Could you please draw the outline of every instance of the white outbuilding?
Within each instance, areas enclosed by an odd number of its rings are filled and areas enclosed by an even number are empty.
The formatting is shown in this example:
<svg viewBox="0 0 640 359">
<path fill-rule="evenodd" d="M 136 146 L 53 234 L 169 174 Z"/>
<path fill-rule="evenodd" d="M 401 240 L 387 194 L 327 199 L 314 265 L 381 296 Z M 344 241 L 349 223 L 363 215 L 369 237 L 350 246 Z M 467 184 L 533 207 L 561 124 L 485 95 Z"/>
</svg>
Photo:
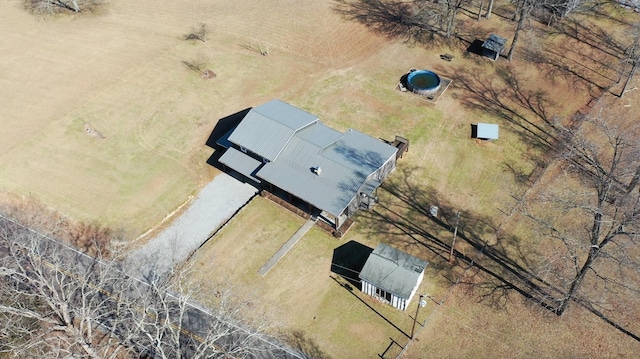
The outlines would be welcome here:
<svg viewBox="0 0 640 359">
<path fill-rule="evenodd" d="M 369 256 L 364 266 L 359 275 L 362 286 L 361 290 L 365 293 L 391 305 L 400 310 L 406 310 L 424 277 L 425 268 L 427 267 L 428 262 L 385 244 L 380 244 Z"/>
</svg>

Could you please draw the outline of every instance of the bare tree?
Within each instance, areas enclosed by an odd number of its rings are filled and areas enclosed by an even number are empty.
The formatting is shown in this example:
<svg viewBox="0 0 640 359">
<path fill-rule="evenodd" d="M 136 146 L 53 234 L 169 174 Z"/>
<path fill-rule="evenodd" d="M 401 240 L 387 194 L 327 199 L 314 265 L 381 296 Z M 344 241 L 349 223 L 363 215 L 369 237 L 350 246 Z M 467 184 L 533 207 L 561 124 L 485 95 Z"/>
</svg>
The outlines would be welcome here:
<svg viewBox="0 0 640 359">
<path fill-rule="evenodd" d="M 582 5 L 586 0 L 544 0 L 543 2 L 546 9 L 556 15 L 562 18 L 568 15 L 574 11 Z"/>
<path fill-rule="evenodd" d="M 0 216 L 0 320 L 3 326 L 0 332 L 0 352 L 8 352 L 20 357 L 57 358 L 62 357 L 87 358 L 111 358 L 134 357 L 172 358 L 251 357 L 260 352 L 274 353 L 282 347 L 271 345 L 260 332 L 242 325 L 237 317 L 239 308 L 226 305 L 223 297 L 214 315 L 200 308 L 192 301 L 193 291 L 189 291 L 186 278 L 177 273 L 172 277 L 160 277 L 141 280 L 131 277 L 124 272 L 115 250 L 111 251 L 112 257 L 91 257 Z"/>
<path fill-rule="evenodd" d="M 494 0 L 489 0 L 487 11 L 485 16 L 487 19 L 491 18 L 492 12 L 493 10 Z"/>
<path fill-rule="evenodd" d="M 270 53 L 268 44 L 260 42 L 248 42 L 242 45 L 241 46 L 241 47 L 259 54 L 263 56 L 268 56 Z"/>
<path fill-rule="evenodd" d="M 469 1 L 467 0 L 445 0 L 436 2 L 428 0 L 415 1 L 414 8 L 414 19 L 416 23 L 421 23 L 427 26 L 434 23 L 439 23 L 439 27 L 445 38 L 449 38 L 455 34 L 456 20 L 458 14 L 463 5 Z"/>
<path fill-rule="evenodd" d="M 516 7 L 513 17 L 513 19 L 517 21 L 516 26 L 512 40 L 512 42 L 507 55 L 507 59 L 511 62 L 521 32 L 524 28 L 525 24 L 536 7 L 540 6 L 540 3 L 535 0 L 514 0 Z"/>
<path fill-rule="evenodd" d="M 211 79 L 217 76 L 212 70 L 208 68 L 209 64 L 209 59 L 205 54 L 200 54 L 191 60 L 186 60 L 182 63 L 189 69 L 199 74 L 202 78 L 207 79 Z"/>
<path fill-rule="evenodd" d="M 446 0 L 443 5 L 444 5 L 445 20 L 445 24 L 444 29 L 446 39 L 450 37 L 455 33 L 456 19 L 458 13 L 464 2 L 463 0 Z"/>
<path fill-rule="evenodd" d="M 520 35 L 526 24 L 530 20 L 533 15 L 543 12 L 549 14 L 558 15 L 562 17 L 566 16 L 573 11 L 583 3 L 583 0 L 511 0 L 511 3 L 515 5 L 515 9 L 512 20 L 516 21 L 516 26 L 512 40 L 512 42 L 507 55 L 507 59 L 511 62 Z"/>
<path fill-rule="evenodd" d="M 109 270 L 105 270 L 78 252 L 70 252 L 64 256 L 55 242 L 41 241 L 36 233 L 9 221 L 2 219 L 0 231 L 0 271 L 4 282 L 0 290 L 0 314 L 4 322 L 16 324 L 7 328 L 7 334 L 12 340 L 5 344 L 12 353 L 30 357 L 42 357 L 75 356 L 95 358 L 108 357 L 123 351 L 127 346 L 114 344 L 107 331 L 100 329 L 102 322 L 109 318 L 127 318 L 116 314 L 122 307 L 123 300 L 112 301 L 109 296 L 105 296 L 101 289 L 117 284 Z M 82 265 L 72 272 L 59 265 L 65 262 L 69 263 L 77 259 L 81 260 Z M 27 322 L 32 334 L 18 337 L 18 333 L 24 332 Z M 96 341 L 107 345 L 93 345 Z M 112 328 L 118 327 L 118 323 L 112 323 Z M 98 333 L 103 334 L 102 339 Z"/>
<path fill-rule="evenodd" d="M 640 64 L 640 25 L 636 24 L 630 29 L 630 32 L 629 36 L 633 39 L 632 44 L 628 48 L 625 53 L 625 57 L 622 61 L 624 65 L 620 75 L 621 77 L 625 71 L 627 64 L 631 64 L 631 69 L 628 74 L 621 91 L 618 97 L 623 97 L 625 93 L 630 82 L 634 76 L 637 69 Z"/>
<path fill-rule="evenodd" d="M 81 8 L 89 8 L 97 5 L 102 2 L 99 0 L 25 0 L 25 6 L 35 12 L 52 14 L 61 11 L 67 11 L 80 12 Z"/>
<path fill-rule="evenodd" d="M 208 29 L 205 23 L 201 23 L 196 27 L 192 28 L 191 31 L 183 36 L 183 39 L 193 41 L 193 42 L 198 41 L 206 42 L 208 33 L 209 33 Z"/>
<path fill-rule="evenodd" d="M 625 297 L 636 297 L 640 290 L 640 268 L 638 240 L 640 233 L 640 195 L 637 177 L 640 172 L 640 144 L 636 138 L 638 128 L 631 129 L 619 127 L 600 115 L 586 120 L 579 131 L 563 130 L 562 171 L 550 188 L 538 196 L 538 201 L 527 205 L 523 212 L 541 226 L 542 240 L 551 239 L 546 246 L 547 254 L 538 269 L 539 274 L 562 289 L 562 294 L 556 298 L 556 312 L 560 315 L 565 312 L 571 302 L 577 302 L 600 314 Z"/>
</svg>

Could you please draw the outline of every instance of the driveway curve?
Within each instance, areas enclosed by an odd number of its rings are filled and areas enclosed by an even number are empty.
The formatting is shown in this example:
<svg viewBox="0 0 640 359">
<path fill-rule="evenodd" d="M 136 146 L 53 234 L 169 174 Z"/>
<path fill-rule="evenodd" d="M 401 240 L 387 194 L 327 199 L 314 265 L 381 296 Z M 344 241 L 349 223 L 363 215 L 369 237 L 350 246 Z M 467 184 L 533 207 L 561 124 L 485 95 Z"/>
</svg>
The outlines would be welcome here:
<svg viewBox="0 0 640 359">
<path fill-rule="evenodd" d="M 258 191 L 255 187 L 240 181 L 225 173 L 221 173 L 202 189 L 182 215 L 173 221 L 171 225 L 144 246 L 130 253 L 127 259 L 130 268 L 137 272 L 144 278 L 150 279 L 154 275 L 165 275 L 176 265 L 181 263 L 210 238 L 213 233 L 224 224 L 256 195 Z"/>
</svg>

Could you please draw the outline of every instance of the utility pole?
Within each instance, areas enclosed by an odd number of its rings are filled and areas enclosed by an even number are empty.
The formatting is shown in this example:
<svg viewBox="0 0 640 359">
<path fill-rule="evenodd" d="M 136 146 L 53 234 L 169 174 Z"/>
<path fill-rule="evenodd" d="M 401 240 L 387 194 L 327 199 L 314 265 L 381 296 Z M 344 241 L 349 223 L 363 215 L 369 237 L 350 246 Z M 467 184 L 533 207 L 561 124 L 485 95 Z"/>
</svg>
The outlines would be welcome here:
<svg viewBox="0 0 640 359">
<path fill-rule="evenodd" d="M 419 299 L 418 306 L 417 304 L 416 312 L 414 318 L 413 324 L 411 332 L 411 341 L 414 337 L 414 333 L 418 315 L 419 311 L 420 308 L 426 306 L 427 302 L 422 299 L 427 295 L 420 294 Z"/>
<path fill-rule="evenodd" d="M 449 256 L 449 259 L 448 259 L 451 264 L 452 260 L 455 244 L 457 233 L 458 226 L 460 214 L 460 211 L 457 212 L 456 221 L 452 243 Z"/>
</svg>

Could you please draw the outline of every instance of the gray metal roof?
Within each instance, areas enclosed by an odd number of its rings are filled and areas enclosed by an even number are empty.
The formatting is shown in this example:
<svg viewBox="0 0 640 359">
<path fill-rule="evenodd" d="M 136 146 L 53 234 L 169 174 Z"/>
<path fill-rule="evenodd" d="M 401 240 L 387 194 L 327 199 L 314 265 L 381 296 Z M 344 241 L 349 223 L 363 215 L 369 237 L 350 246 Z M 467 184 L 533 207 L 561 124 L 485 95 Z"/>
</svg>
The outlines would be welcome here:
<svg viewBox="0 0 640 359">
<path fill-rule="evenodd" d="M 315 145 L 300 138 L 294 137 L 278 159 L 265 165 L 257 174 L 262 179 L 302 199 L 316 207 L 326 211 L 336 216 L 341 214 L 354 196 L 359 187 L 366 179 L 366 174 L 355 172 L 351 169 L 322 156 L 321 147 Z M 319 167 L 321 170 L 319 174 L 312 172 L 312 167 Z"/>
<path fill-rule="evenodd" d="M 483 43 L 482 47 L 490 50 L 495 52 L 499 54 L 504 48 L 505 47 L 506 39 L 494 34 L 493 34 L 489 36 L 489 38 Z"/>
<path fill-rule="evenodd" d="M 219 162 L 224 164 L 232 168 L 241 174 L 258 182 L 260 181 L 255 175 L 258 169 L 263 163 L 239 151 L 232 147 L 231 147 L 226 150 L 224 154 L 220 157 Z"/>
<path fill-rule="evenodd" d="M 390 157 L 396 153 L 397 148 L 381 141 L 373 138 L 356 130 L 351 129 L 344 133 L 343 137 L 329 146 L 323 149 L 322 155 L 342 165 L 364 173 L 370 173 L 376 170 L 386 162 Z"/>
<path fill-rule="evenodd" d="M 342 133 L 328 127 L 316 120 L 307 123 L 300 121 L 290 126 L 281 126 L 278 130 L 286 132 L 286 136 L 276 131 L 276 127 L 270 127 L 268 132 L 259 126 L 254 127 L 249 124 L 255 124 L 256 119 L 250 112 L 230 136 L 229 140 L 258 154 L 266 148 L 264 144 L 279 141 L 283 144 L 276 157 L 270 162 L 263 165 L 254 175 L 335 216 L 339 216 L 357 194 L 361 186 L 367 182 L 367 178 L 395 154 L 398 149 L 379 140 L 354 130 Z M 240 144 L 235 139 L 246 140 L 250 138 L 259 138 L 258 148 L 250 143 Z M 276 108 L 294 107 L 278 100 Z M 318 167 L 322 170 L 318 175 L 311 169 Z M 301 126 L 290 134 L 290 128 Z M 298 113 L 289 109 L 282 113 Z M 272 120 L 265 122 L 278 123 L 282 121 Z M 309 115 L 305 119 L 310 120 L 314 116 Z M 289 137 L 284 144 L 283 137 Z M 233 164 L 227 163 L 230 167 L 234 168 Z"/>
<path fill-rule="evenodd" d="M 320 123 L 316 123 L 293 137 L 276 161 L 270 162 L 257 172 L 257 176 L 323 210 L 337 216 L 343 212 L 370 175 L 384 164 L 390 157 L 395 156 L 396 148 L 354 130 L 342 134 Z M 322 171 L 317 175 L 311 170 L 318 166 Z M 341 135 L 336 141 L 337 134 Z M 316 136 L 309 136 L 312 132 Z"/>
<path fill-rule="evenodd" d="M 297 131 L 317 121 L 317 117 L 279 100 L 273 100 L 262 105 L 252 108 L 228 138 L 229 141 L 239 146 L 247 148 L 260 156 L 272 161 L 277 157 L 296 131 Z"/>
<path fill-rule="evenodd" d="M 381 289 L 394 294 L 398 297 L 408 299 L 418 282 L 419 277 L 428 264 L 428 262 L 392 247 L 385 244 L 379 244 L 370 255 L 359 275 L 359 278 L 368 282 Z"/>
<path fill-rule="evenodd" d="M 482 139 L 498 139 L 499 137 L 499 127 L 497 124 L 479 123 L 477 125 L 477 133 L 476 137 Z"/>
<path fill-rule="evenodd" d="M 322 148 L 326 147 L 343 137 L 342 133 L 336 130 L 330 128 L 324 125 L 319 121 L 314 124 L 315 125 L 308 126 L 302 129 L 296 133 L 296 137 Z"/>
</svg>

